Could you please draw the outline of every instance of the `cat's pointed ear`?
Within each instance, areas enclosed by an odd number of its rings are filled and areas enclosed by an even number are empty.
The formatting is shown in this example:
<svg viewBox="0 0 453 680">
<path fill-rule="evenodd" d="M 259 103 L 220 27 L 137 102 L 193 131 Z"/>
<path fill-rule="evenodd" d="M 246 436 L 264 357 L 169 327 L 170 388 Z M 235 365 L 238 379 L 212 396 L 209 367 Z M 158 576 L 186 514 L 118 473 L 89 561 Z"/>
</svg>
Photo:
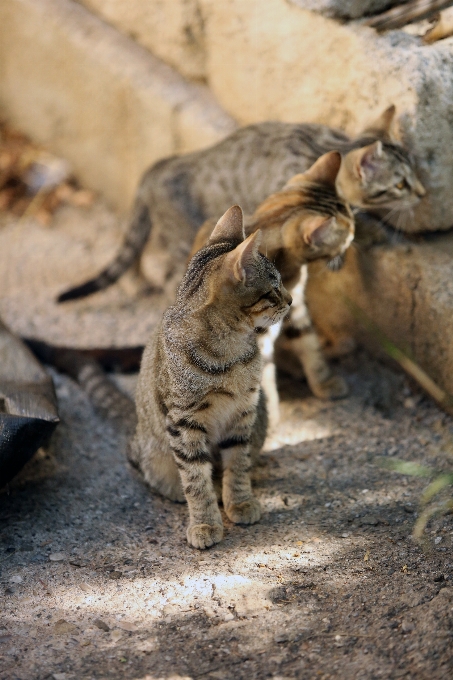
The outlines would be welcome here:
<svg viewBox="0 0 453 680">
<path fill-rule="evenodd" d="M 244 240 L 243 219 L 243 212 L 239 205 L 234 205 L 226 211 L 222 217 L 220 218 L 211 234 L 208 243 L 211 244 L 227 239 Z"/>
<path fill-rule="evenodd" d="M 360 150 L 361 152 L 357 159 L 355 166 L 355 172 L 358 178 L 362 181 L 366 180 L 368 175 L 373 173 L 377 165 L 384 155 L 383 143 L 379 140 Z"/>
<path fill-rule="evenodd" d="M 259 255 L 259 248 L 263 234 L 259 228 L 247 238 L 228 255 L 226 261 L 230 273 L 235 280 L 240 282 L 245 283 L 250 274 L 252 268 Z"/>
<path fill-rule="evenodd" d="M 335 181 L 341 166 L 341 154 L 337 151 L 331 151 L 321 156 L 309 169 L 305 174 L 305 176 L 314 181 L 325 183 L 333 187 L 335 186 Z M 293 178 L 296 179 L 297 176 Z"/>
<path fill-rule="evenodd" d="M 367 126 L 363 132 L 376 134 L 381 137 L 387 139 L 393 139 L 392 130 L 392 126 L 396 112 L 396 106 L 392 104 L 375 120 Z"/>
</svg>

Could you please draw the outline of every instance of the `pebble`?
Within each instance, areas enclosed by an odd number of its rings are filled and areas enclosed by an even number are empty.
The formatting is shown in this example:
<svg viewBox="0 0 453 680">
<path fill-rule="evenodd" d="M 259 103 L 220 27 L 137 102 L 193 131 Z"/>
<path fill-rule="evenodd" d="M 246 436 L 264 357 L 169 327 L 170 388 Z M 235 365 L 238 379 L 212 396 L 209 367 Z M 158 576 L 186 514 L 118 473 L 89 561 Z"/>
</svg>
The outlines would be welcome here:
<svg viewBox="0 0 453 680">
<path fill-rule="evenodd" d="M 442 540 L 442 536 L 437 536 L 434 541 L 434 542 L 437 546 Z"/>
<path fill-rule="evenodd" d="M 274 637 L 274 641 L 279 644 L 285 643 L 285 642 L 289 641 L 289 637 L 287 634 L 283 633 L 282 633 L 280 634 L 279 634 Z"/>
<path fill-rule="evenodd" d="M 10 595 L 14 594 L 16 592 L 16 588 L 14 587 L 7 587 L 5 590 L 5 594 Z"/>
<path fill-rule="evenodd" d="M 108 625 L 104 621 L 100 619 L 96 619 L 93 623 L 94 623 L 94 625 L 105 632 L 108 632 L 110 629 Z"/>
<path fill-rule="evenodd" d="M 54 634 L 66 634 L 75 632 L 77 630 L 77 626 L 69 622 L 64 619 L 60 619 L 55 623 L 54 628 Z"/>
<path fill-rule="evenodd" d="M 23 578 L 19 575 L 14 575 L 10 578 L 10 582 L 19 584 L 23 582 Z"/>
<path fill-rule="evenodd" d="M 67 676 L 67 674 L 65 673 L 55 673 L 51 675 L 54 680 L 66 680 Z"/>
<path fill-rule="evenodd" d="M 134 632 L 138 629 L 137 625 L 132 622 L 126 621 L 121 621 L 117 623 L 117 626 L 121 629 L 125 631 L 132 632 Z"/>
<path fill-rule="evenodd" d="M 88 593 L 92 591 L 92 588 L 87 584 L 83 582 L 79 584 L 80 589 L 85 592 Z"/>
<path fill-rule="evenodd" d="M 406 621 L 403 621 L 401 627 L 403 632 L 410 632 L 414 630 L 415 628 L 414 624 L 411 623 Z"/>
<path fill-rule="evenodd" d="M 58 553 L 51 553 L 49 556 L 49 560 L 53 562 L 56 562 L 63 561 L 66 559 L 66 555 L 65 554 L 61 552 L 56 552 Z"/>
<path fill-rule="evenodd" d="M 158 648 L 158 643 L 156 639 L 157 638 L 151 637 L 140 642 L 138 646 L 137 647 L 138 651 L 144 653 L 150 653 L 154 651 Z"/>
<path fill-rule="evenodd" d="M 118 629 L 114 629 L 111 634 L 111 638 L 113 642 L 118 642 L 121 638 L 123 635 L 122 631 Z"/>
<path fill-rule="evenodd" d="M 379 524 L 379 519 L 374 515 L 368 514 L 361 518 L 360 523 L 362 525 L 366 525 L 375 526 Z"/>
<path fill-rule="evenodd" d="M 109 578 L 115 580 L 117 580 L 121 578 L 122 574 L 122 572 L 118 571 L 113 571 L 109 573 Z"/>
</svg>

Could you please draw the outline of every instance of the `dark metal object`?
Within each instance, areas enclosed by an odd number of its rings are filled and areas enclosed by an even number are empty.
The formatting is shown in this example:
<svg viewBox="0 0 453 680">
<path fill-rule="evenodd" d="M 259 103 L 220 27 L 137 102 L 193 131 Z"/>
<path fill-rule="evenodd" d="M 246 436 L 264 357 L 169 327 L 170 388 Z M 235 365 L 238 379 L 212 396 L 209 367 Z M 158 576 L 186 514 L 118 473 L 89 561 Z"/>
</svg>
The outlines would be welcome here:
<svg viewBox="0 0 453 680">
<path fill-rule="evenodd" d="M 405 25 L 433 17 L 440 11 L 453 5 L 453 0 L 412 0 L 401 5 L 399 5 L 383 13 L 369 19 L 364 23 L 380 32 L 401 28 Z"/>
<path fill-rule="evenodd" d="M 56 396 L 52 380 L 25 345 L 6 328 L 0 320 L 0 488 L 9 482 L 32 456 L 38 448 L 47 441 L 59 421 Z"/>
</svg>

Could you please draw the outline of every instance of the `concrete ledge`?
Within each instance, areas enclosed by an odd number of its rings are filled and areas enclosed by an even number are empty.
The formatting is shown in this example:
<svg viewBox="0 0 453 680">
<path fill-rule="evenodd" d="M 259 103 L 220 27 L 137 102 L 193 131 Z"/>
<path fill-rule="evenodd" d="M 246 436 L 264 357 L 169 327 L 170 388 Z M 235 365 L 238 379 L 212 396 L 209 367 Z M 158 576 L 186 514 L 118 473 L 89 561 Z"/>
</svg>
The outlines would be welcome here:
<svg viewBox="0 0 453 680">
<path fill-rule="evenodd" d="M 207 146 L 220 139 L 235 128 L 235 122 L 221 110 L 205 87 L 190 84 L 168 66 L 94 16 L 80 5 L 69 0 L 11 0 L 0 4 L 0 115 L 9 119 L 27 133 L 70 161 L 77 175 L 86 185 L 102 192 L 113 205 L 121 209 L 128 209 L 135 192 L 140 175 L 147 166 L 162 157 Z"/>
<path fill-rule="evenodd" d="M 422 244 L 377 247 L 365 252 L 352 248 L 348 251 L 345 267 L 339 272 L 333 273 L 318 264 L 311 265 L 307 293 L 308 302 L 315 324 L 327 338 L 332 338 L 351 335 L 373 351 L 380 351 L 378 344 L 351 314 L 345 304 L 344 296 L 348 297 L 364 310 L 390 339 L 403 350 L 409 351 L 412 357 L 445 389 L 453 395 L 453 281 L 451 276 L 453 253 L 453 234 L 431 236 Z"/>
</svg>

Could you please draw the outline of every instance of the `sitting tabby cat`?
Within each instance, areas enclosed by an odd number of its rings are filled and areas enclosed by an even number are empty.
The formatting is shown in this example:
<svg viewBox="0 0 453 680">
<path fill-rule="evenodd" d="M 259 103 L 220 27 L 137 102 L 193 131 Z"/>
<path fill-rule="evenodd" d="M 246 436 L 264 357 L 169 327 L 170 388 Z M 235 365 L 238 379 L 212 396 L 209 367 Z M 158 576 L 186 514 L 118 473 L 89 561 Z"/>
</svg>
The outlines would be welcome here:
<svg viewBox="0 0 453 680">
<path fill-rule="evenodd" d="M 323 398 L 337 398 L 347 395 L 347 385 L 341 377 L 333 375 L 323 355 L 305 303 L 304 292 L 307 275 L 307 263 L 324 257 L 333 269 L 341 266 L 343 254 L 354 238 L 354 221 L 348 204 L 337 196 L 335 183 L 341 164 L 341 155 L 334 151 L 323 155 L 306 173 L 293 176 L 281 191 L 270 196 L 259 206 L 252 216 L 245 218 L 245 234 L 249 235 L 259 229 L 262 234 L 260 249 L 275 265 L 279 271 L 284 285 L 293 295 L 293 303 L 289 317 L 283 323 L 283 330 L 280 342 L 301 363 L 311 389 L 316 396 Z M 278 398 L 273 357 L 274 341 L 280 330 L 280 326 L 275 326 L 259 339 L 265 365 L 263 382 L 272 423 L 278 422 Z M 206 243 L 215 223 L 209 219 L 200 229 L 193 244 L 192 255 Z"/>
<path fill-rule="evenodd" d="M 139 466 L 150 486 L 172 500 L 187 500 L 190 518 L 187 534 L 188 543 L 202 550 L 222 540 L 223 526 L 212 477 L 222 478 L 222 499 L 226 514 L 235 523 L 252 524 L 260 519 L 260 504 L 252 494 L 250 476 L 251 458 L 258 453 L 264 441 L 267 421 L 265 402 L 260 387 L 262 360 L 257 344 L 257 333 L 276 323 L 288 313 L 291 300 L 274 265 L 258 251 L 261 235 L 259 229 L 243 241 L 242 209 L 235 205 L 220 219 L 207 245 L 194 256 L 178 289 L 175 303 L 167 310 L 144 352 L 136 394 L 137 428 L 128 453 L 131 461 Z"/>
<path fill-rule="evenodd" d="M 129 229 L 117 257 L 103 272 L 91 280 L 59 295 L 60 302 L 86 296 L 107 287 L 116 281 L 136 262 L 142 276 L 155 288 L 165 287 L 172 295 L 185 267 L 186 258 L 198 228 L 206 219 L 219 217 L 232 203 L 240 203 L 247 214 L 251 214 L 266 197 L 282 188 L 291 176 L 305 172 L 320 156 L 329 151 L 338 150 L 344 157 L 336 184 L 343 196 L 352 206 L 377 213 L 410 210 L 426 192 L 416 176 L 414 164 L 410 154 L 392 138 L 390 131 L 396 108 L 391 106 L 357 138 L 352 140 L 341 132 L 322 125 L 267 122 L 241 128 L 221 142 L 207 149 L 161 160 L 144 174 L 138 190 Z"/>
</svg>

